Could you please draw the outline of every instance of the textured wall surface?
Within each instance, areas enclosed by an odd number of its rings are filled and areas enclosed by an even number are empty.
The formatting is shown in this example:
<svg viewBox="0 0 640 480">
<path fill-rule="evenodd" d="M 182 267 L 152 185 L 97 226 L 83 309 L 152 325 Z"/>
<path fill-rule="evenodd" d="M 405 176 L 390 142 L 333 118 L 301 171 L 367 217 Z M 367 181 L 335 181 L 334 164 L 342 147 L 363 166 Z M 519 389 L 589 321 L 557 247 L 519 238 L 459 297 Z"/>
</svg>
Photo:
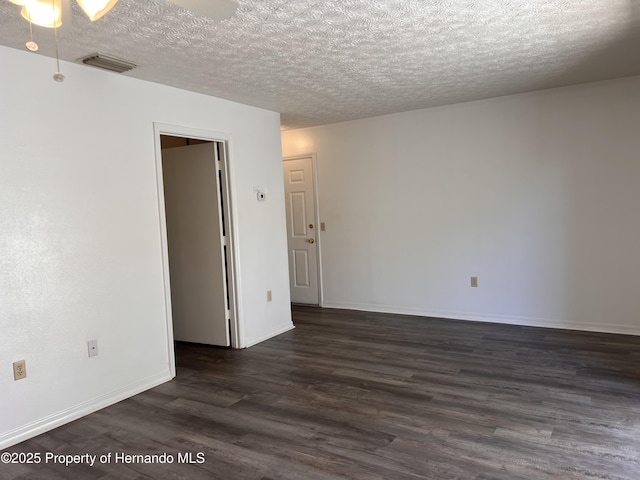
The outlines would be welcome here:
<svg viewBox="0 0 640 480">
<path fill-rule="evenodd" d="M 327 228 L 321 235 L 325 305 L 342 307 L 556 327 L 640 334 L 640 217 L 637 210 L 640 203 L 640 138 L 637 131 L 640 120 L 640 76 L 404 113 L 319 127 L 282 132 L 284 156 L 317 152 L 319 178 L 320 215 Z M 470 288 L 470 276 L 478 276 L 479 288 Z"/>
<path fill-rule="evenodd" d="M 162 0 L 120 0 L 111 13 L 91 24 L 74 3 L 73 17 L 60 30 L 61 56 L 70 62 L 97 51 L 136 62 L 140 67 L 125 74 L 281 112 L 284 127 L 304 127 L 576 83 L 640 74 L 640 2 L 633 0 L 331 0 L 240 0 L 236 16 L 221 22 L 199 18 Z M 17 6 L 6 1 L 0 2 L 0 43 L 22 49 L 30 31 Z M 35 36 L 45 54 L 53 55 L 53 32 L 36 26 Z"/>
</svg>

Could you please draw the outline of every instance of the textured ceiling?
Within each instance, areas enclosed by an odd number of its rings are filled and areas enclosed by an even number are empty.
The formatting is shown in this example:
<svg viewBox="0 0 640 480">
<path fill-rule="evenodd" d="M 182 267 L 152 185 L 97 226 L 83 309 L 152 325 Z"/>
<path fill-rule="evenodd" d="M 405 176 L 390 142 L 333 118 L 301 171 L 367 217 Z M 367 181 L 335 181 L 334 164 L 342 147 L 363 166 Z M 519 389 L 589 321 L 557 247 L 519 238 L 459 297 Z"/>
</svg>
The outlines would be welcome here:
<svg viewBox="0 0 640 480">
<path fill-rule="evenodd" d="M 61 59 L 72 61 L 96 51 L 129 60 L 140 66 L 127 75 L 281 112 L 283 128 L 297 128 L 571 84 L 640 74 L 640 0 L 239 0 L 237 15 L 220 23 L 199 17 L 161 0 L 120 0 L 112 11 L 96 23 L 89 22 L 75 3 L 59 33 Z M 0 0 L 0 44 L 23 49 L 29 34 L 28 23 L 20 17 L 19 7 L 5 0 Z M 39 54 L 53 55 L 53 31 L 34 26 L 34 35 L 41 48 Z"/>
</svg>

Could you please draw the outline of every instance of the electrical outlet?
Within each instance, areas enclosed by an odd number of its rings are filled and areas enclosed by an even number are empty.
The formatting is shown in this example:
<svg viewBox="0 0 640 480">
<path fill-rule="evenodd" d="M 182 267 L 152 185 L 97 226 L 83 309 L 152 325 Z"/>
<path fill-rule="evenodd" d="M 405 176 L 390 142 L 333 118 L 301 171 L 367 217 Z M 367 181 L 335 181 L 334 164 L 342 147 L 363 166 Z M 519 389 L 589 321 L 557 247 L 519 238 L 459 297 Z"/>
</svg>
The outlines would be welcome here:
<svg viewBox="0 0 640 480">
<path fill-rule="evenodd" d="M 13 363 L 14 380 L 18 380 L 26 378 L 27 375 L 26 370 L 26 365 L 25 360 L 20 360 Z"/>
<path fill-rule="evenodd" d="M 471 287 L 478 287 L 478 277 L 474 276 L 472 276 L 471 279 Z"/>
<path fill-rule="evenodd" d="M 97 356 L 98 354 L 98 344 L 97 339 L 92 339 L 87 342 L 88 350 L 88 356 L 90 357 Z"/>
<path fill-rule="evenodd" d="M 267 302 L 271 302 L 272 300 L 272 292 L 273 291 L 269 290 L 267 292 Z"/>
</svg>

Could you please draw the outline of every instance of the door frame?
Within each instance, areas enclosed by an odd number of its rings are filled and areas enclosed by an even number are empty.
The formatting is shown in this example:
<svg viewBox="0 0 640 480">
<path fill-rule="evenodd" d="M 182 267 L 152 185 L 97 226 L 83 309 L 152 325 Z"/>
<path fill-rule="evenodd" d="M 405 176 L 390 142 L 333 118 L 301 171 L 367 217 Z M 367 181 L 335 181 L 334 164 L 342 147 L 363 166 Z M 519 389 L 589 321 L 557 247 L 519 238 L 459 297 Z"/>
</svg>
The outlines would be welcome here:
<svg viewBox="0 0 640 480">
<path fill-rule="evenodd" d="M 205 140 L 224 144 L 223 153 L 220 159 L 222 166 L 222 179 L 223 213 L 226 222 L 227 244 L 226 264 L 227 268 L 230 318 L 230 340 L 232 348 L 244 348 L 243 335 L 243 322 L 239 268 L 239 257 L 236 238 L 238 229 L 237 215 L 234 207 L 236 203 L 234 174 L 232 164 L 232 134 L 153 122 L 154 136 L 156 180 L 161 247 L 162 272 L 163 276 L 165 309 L 166 315 L 165 320 L 169 354 L 171 375 L 175 377 L 175 359 L 171 297 L 167 232 L 162 161 L 161 135 Z"/>
<path fill-rule="evenodd" d="M 307 153 L 283 158 L 283 163 L 287 161 L 307 159 L 307 158 L 311 159 L 312 167 L 312 180 L 314 188 L 314 208 L 315 216 L 314 220 L 317 228 L 316 232 L 317 264 L 316 271 L 317 269 L 318 297 L 318 306 L 323 307 L 324 302 L 323 298 L 322 265 L 321 249 L 322 239 L 320 224 L 319 193 L 317 173 L 317 158 L 316 153 Z M 287 242 L 287 256 L 289 260 L 289 247 Z"/>
</svg>

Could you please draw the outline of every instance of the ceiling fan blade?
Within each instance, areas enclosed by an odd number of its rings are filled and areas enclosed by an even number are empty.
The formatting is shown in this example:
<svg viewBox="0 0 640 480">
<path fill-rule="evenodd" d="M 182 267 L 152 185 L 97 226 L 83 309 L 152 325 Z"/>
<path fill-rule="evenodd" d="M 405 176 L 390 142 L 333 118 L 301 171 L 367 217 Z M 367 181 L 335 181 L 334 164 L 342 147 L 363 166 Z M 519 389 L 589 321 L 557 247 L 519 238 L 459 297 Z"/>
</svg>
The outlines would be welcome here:
<svg viewBox="0 0 640 480">
<path fill-rule="evenodd" d="M 223 20 L 230 17 L 236 12 L 238 5 L 235 1 L 231 0 L 169 0 L 169 2 L 192 12 L 196 15 L 216 20 Z"/>
</svg>

